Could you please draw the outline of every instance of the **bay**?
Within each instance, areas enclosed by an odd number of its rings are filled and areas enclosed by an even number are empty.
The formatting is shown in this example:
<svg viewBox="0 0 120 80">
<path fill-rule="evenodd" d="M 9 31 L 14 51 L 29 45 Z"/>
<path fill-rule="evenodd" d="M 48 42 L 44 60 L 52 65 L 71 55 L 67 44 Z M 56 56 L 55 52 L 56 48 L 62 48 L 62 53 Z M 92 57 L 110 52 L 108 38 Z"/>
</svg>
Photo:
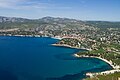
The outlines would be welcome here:
<svg viewBox="0 0 120 80">
<path fill-rule="evenodd" d="M 79 80 L 86 77 L 85 74 L 87 72 L 97 72 L 112 69 L 108 64 L 101 60 L 93 58 L 81 58 L 79 59 L 74 57 L 73 54 L 79 51 L 85 51 L 81 49 L 76 49 L 64 47 L 60 47 L 52 46 L 51 44 L 55 43 L 60 40 L 47 37 L 38 38 L 34 37 L 18 37 L 0 36 L 0 80 Z"/>
</svg>

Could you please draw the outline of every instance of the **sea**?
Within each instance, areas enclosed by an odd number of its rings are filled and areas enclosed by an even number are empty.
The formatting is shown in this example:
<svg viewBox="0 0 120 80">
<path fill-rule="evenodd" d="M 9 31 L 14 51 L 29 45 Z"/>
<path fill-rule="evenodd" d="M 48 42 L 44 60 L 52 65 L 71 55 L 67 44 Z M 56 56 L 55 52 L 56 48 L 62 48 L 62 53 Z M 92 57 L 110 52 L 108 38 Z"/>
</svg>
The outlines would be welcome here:
<svg viewBox="0 0 120 80">
<path fill-rule="evenodd" d="M 99 72 L 112 69 L 112 68 L 110 65 L 103 61 L 99 59 L 93 58 L 77 58 L 72 55 L 75 53 L 84 51 L 86 50 L 80 49 L 71 48 L 65 47 L 60 47 L 50 45 L 53 44 L 59 41 L 58 39 L 54 39 L 49 37 L 24 37 L 6 36 L 0 36 L 0 80 L 81 80 L 84 78 L 86 78 L 86 75 L 84 75 L 88 72 Z"/>
</svg>

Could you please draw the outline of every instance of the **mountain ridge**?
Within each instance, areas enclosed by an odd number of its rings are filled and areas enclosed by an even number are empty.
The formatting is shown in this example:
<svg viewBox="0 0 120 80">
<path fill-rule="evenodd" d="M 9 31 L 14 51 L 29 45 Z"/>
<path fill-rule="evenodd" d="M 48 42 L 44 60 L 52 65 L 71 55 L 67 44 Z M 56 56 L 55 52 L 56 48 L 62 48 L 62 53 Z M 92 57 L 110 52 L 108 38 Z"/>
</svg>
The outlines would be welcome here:
<svg viewBox="0 0 120 80">
<path fill-rule="evenodd" d="M 91 28 L 91 27 L 106 28 L 112 28 L 110 27 L 115 28 L 120 28 L 120 22 L 116 22 L 104 21 L 84 21 L 75 19 L 63 18 L 57 17 L 53 17 L 47 16 L 42 18 L 36 19 L 19 18 L 17 17 L 10 17 L 0 16 L 0 29 L 16 28 L 31 28 L 45 26 L 51 26 L 55 27 L 56 26 L 61 28 L 65 27 L 69 28 L 67 27 L 72 28 L 79 28 L 83 27 L 81 28 L 86 27 Z"/>
</svg>

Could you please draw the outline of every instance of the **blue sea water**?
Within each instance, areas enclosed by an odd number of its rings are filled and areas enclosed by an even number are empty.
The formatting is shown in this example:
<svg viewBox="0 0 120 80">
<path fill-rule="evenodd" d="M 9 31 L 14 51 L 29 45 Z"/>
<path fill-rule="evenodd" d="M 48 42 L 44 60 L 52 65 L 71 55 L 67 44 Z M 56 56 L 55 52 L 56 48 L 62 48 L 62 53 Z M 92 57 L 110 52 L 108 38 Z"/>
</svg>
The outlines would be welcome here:
<svg viewBox="0 0 120 80">
<path fill-rule="evenodd" d="M 81 50 L 64 47 L 57 47 L 50 45 L 60 40 L 49 38 L 44 38 L 46 37 L 41 38 L 29 37 L 16 37 L 0 36 L 0 80 L 79 80 L 86 77 L 85 74 L 87 72 L 97 72 L 112 69 L 108 64 L 98 59 L 92 58 L 76 58 L 72 55 L 75 53 L 79 51 L 83 51 L 85 50 Z"/>
</svg>

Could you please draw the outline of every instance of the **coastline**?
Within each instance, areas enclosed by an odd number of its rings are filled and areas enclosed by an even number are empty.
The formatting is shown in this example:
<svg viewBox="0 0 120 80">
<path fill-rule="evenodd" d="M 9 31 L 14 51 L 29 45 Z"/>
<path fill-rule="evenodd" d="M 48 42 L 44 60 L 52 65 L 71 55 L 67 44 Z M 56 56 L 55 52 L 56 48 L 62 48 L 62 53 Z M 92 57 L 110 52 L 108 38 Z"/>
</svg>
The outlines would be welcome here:
<svg viewBox="0 0 120 80">
<path fill-rule="evenodd" d="M 74 54 L 74 57 L 80 57 L 78 58 L 83 57 L 92 58 L 96 58 L 101 60 L 109 64 L 113 69 L 112 70 L 108 70 L 100 72 L 92 73 L 86 73 L 86 76 L 89 76 L 90 78 L 98 75 L 111 74 L 111 73 L 120 72 L 120 68 L 119 70 L 120 66 L 116 66 L 112 64 L 114 63 L 111 61 L 109 61 L 103 58 L 94 56 L 81 56 L 77 54 Z M 32 35 L 2 35 L 5 36 L 12 36 L 25 37 L 49 37 L 47 36 Z M 74 47 L 64 44 L 50 44 L 54 46 L 58 46 L 63 47 L 61 46 L 65 47 L 78 49 L 82 49 L 83 48 Z M 61 40 L 62 38 L 55 37 L 51 37 L 49 38 L 57 39 Z M 0 36 L 2 36 L 1 34 Z M 88 50 L 87 48 L 86 50 Z"/>
<path fill-rule="evenodd" d="M 54 46 L 66 47 L 70 48 L 81 49 L 89 51 L 91 49 L 84 48 L 74 47 L 69 45 L 63 44 L 58 44 L 54 43 L 56 44 L 50 44 Z"/>
<path fill-rule="evenodd" d="M 117 66 L 113 65 L 113 62 L 111 61 L 109 61 L 103 58 L 94 56 L 81 56 L 77 54 L 74 54 L 74 56 L 80 58 L 80 57 L 91 58 L 96 58 L 101 60 L 105 62 L 110 65 L 113 69 L 112 70 L 108 70 L 100 72 L 92 73 L 91 72 L 87 73 L 86 72 L 86 76 L 90 77 L 91 78 L 96 76 L 99 75 L 111 74 L 116 72 L 120 72 L 120 68 L 119 70 L 120 66 L 116 65 Z"/>
<path fill-rule="evenodd" d="M 64 38 L 61 37 L 51 37 L 51 38 L 60 40 Z"/>
<path fill-rule="evenodd" d="M 65 47 L 72 48 L 79 49 L 81 49 L 77 47 L 73 47 L 65 44 L 60 45 L 62 44 L 50 44 L 53 46 Z"/>
<path fill-rule="evenodd" d="M 106 74 L 112 74 L 116 72 L 120 72 L 120 66 L 116 65 L 115 64 L 114 66 L 112 61 L 108 61 L 108 60 L 100 57 L 94 56 L 84 56 L 86 55 L 82 56 L 81 56 L 76 53 L 72 55 L 75 57 L 81 58 L 79 57 L 88 58 L 96 58 L 101 60 L 105 62 L 113 68 L 110 70 L 103 71 L 99 72 L 93 72 L 95 73 L 88 72 L 85 74 L 87 78 L 88 77 L 92 78 L 98 75 L 106 75 L 104 74 L 108 75 Z M 60 46 L 72 48 L 80 49 L 82 48 L 74 47 L 64 44 L 51 44 L 54 46 Z M 86 50 L 88 50 L 87 48 Z"/>
<path fill-rule="evenodd" d="M 1 36 L 11 36 L 22 37 L 42 37 L 38 35 L 13 35 L 9 34 L 7 35 L 0 35 Z"/>
<path fill-rule="evenodd" d="M 101 60 L 107 63 L 114 69 L 115 69 L 117 68 L 113 65 L 112 61 L 109 61 L 103 58 L 94 56 L 81 56 L 77 54 L 74 54 L 74 56 L 80 58 L 80 57 L 91 58 L 96 58 Z"/>
<path fill-rule="evenodd" d="M 1 36 L 7 36 L 20 37 L 48 37 L 50 36 L 46 36 L 34 35 L 14 35 L 8 34 L 10 35 L 0 35 Z M 60 40 L 64 38 L 58 37 L 49 37 L 51 38 Z"/>
</svg>

